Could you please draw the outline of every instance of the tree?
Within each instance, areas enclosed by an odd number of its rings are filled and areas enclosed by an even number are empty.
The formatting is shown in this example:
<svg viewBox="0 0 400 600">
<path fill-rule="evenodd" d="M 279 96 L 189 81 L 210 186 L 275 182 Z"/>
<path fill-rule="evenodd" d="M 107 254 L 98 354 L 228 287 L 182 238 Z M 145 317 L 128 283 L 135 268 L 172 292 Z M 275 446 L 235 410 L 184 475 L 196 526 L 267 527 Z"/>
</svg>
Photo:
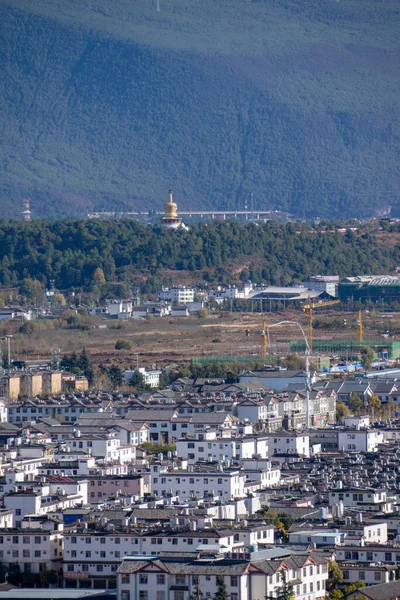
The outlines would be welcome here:
<svg viewBox="0 0 400 600">
<path fill-rule="evenodd" d="M 22 584 L 22 572 L 20 566 L 18 562 L 9 565 L 7 580 L 8 582 L 9 583 L 13 585 L 18 586 Z"/>
<path fill-rule="evenodd" d="M 367 370 L 370 368 L 372 362 L 373 362 L 375 355 L 373 349 L 368 346 L 365 346 L 360 349 L 361 361 L 361 363 L 364 369 Z"/>
<path fill-rule="evenodd" d="M 281 585 L 276 588 L 273 595 L 264 597 L 267 600 L 291 600 L 294 594 L 293 586 L 287 582 L 287 574 L 285 570 L 280 572 L 281 581 Z"/>
<path fill-rule="evenodd" d="M 117 365 L 113 364 L 108 368 L 107 373 L 108 376 L 112 384 L 117 387 L 121 385 L 123 381 L 123 377 L 121 369 Z"/>
<path fill-rule="evenodd" d="M 44 587 L 47 587 L 51 585 L 56 585 L 58 582 L 58 576 L 56 571 L 54 570 L 43 569 L 40 573 L 40 581 Z"/>
<path fill-rule="evenodd" d="M 342 401 L 338 401 L 336 404 L 336 419 L 338 423 L 343 423 L 345 417 L 349 416 L 350 415 L 350 411 L 346 404 Z"/>
<path fill-rule="evenodd" d="M 371 411 L 372 418 L 372 422 L 376 421 L 375 420 L 375 415 L 378 414 L 381 408 L 381 402 L 379 398 L 375 395 L 373 395 L 369 398 L 368 403 L 368 405 Z"/>
<path fill-rule="evenodd" d="M 30 335 L 31 335 L 34 333 L 35 327 L 33 322 L 31 321 L 27 321 L 21 325 L 19 329 L 19 333 Z"/>
<path fill-rule="evenodd" d="M 223 577 L 222 576 L 217 578 L 217 591 L 215 595 L 213 596 L 213 600 L 229 600 L 229 598 L 226 585 Z"/>
<path fill-rule="evenodd" d="M 97 284 L 104 284 L 107 282 L 106 281 L 103 269 L 99 267 L 97 268 L 96 268 L 93 274 L 93 282 Z"/>
<path fill-rule="evenodd" d="M 202 592 L 198 586 L 196 586 L 196 587 L 189 597 L 188 600 L 203 600 L 204 596 L 203 592 Z"/>
<path fill-rule="evenodd" d="M 34 304 L 38 304 L 43 301 L 44 296 L 43 293 L 43 286 L 38 280 L 29 278 L 25 278 L 22 283 L 20 290 L 21 295 L 25 296 L 27 300 L 34 303 Z"/>
<path fill-rule="evenodd" d="M 335 588 L 343 582 L 343 574 L 341 570 L 335 560 L 330 560 L 328 564 L 328 574 L 329 576 L 327 584 L 328 589 L 332 589 Z"/>
<path fill-rule="evenodd" d="M 209 314 L 207 309 L 203 308 L 201 308 L 198 312 L 198 318 L 201 319 L 205 319 L 207 318 Z"/>
<path fill-rule="evenodd" d="M 132 347 L 131 341 L 123 339 L 118 339 L 115 344 L 115 349 L 118 350 L 130 350 Z"/>
<path fill-rule="evenodd" d="M 349 406 L 354 415 L 358 415 L 360 414 L 362 405 L 362 401 L 361 399 L 356 392 L 352 392 L 350 397 Z"/>
<path fill-rule="evenodd" d="M 329 594 L 329 600 L 341 600 L 344 596 L 343 592 L 341 590 L 337 589 L 333 589 Z"/>
<path fill-rule="evenodd" d="M 366 583 L 362 581 L 358 580 L 357 581 L 346 586 L 345 591 L 345 595 L 347 595 L 357 590 L 366 586 Z"/>
<path fill-rule="evenodd" d="M 145 387 L 145 382 L 143 374 L 141 373 L 137 370 L 135 370 L 130 378 L 128 382 L 128 385 L 135 388 L 139 390 L 143 390 Z"/>
</svg>

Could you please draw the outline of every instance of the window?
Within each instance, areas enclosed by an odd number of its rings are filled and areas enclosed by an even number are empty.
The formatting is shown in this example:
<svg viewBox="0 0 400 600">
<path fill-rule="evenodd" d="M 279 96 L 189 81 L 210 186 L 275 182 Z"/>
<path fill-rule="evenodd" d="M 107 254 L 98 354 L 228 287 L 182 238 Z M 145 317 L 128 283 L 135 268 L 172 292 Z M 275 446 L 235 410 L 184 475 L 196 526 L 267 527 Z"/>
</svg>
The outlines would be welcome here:
<svg viewBox="0 0 400 600">
<path fill-rule="evenodd" d="M 175 578 L 175 583 L 178 585 L 185 585 L 186 581 L 186 576 L 184 575 L 176 575 Z"/>
<path fill-rule="evenodd" d="M 372 561 L 373 559 L 373 553 L 371 552 L 367 552 L 366 555 L 367 561 Z M 400 559 L 400 554 L 399 556 L 399 561 Z"/>
<path fill-rule="evenodd" d="M 140 574 L 139 577 L 139 584 L 147 584 L 148 582 L 148 576 L 144 574 Z"/>
<path fill-rule="evenodd" d="M 83 572 L 87 572 L 89 570 L 89 566 L 84 564 L 83 566 L 82 564 L 82 570 Z"/>
<path fill-rule="evenodd" d="M 41 537 L 39 536 L 35 536 L 34 541 L 35 544 L 41 544 Z"/>
<path fill-rule="evenodd" d="M 23 536 L 23 544 L 28 544 L 30 543 L 30 539 L 29 536 Z"/>
<path fill-rule="evenodd" d="M 35 558 L 40 558 L 41 556 L 41 551 L 39 550 L 35 550 L 34 554 Z"/>
<path fill-rule="evenodd" d="M 12 536 L 12 543 L 14 544 L 18 544 L 19 540 L 19 536 Z"/>
<path fill-rule="evenodd" d="M 122 591 L 121 594 L 121 600 L 130 600 L 130 592 L 128 591 Z"/>
<path fill-rule="evenodd" d="M 130 582 L 130 578 L 129 574 L 123 574 L 121 578 L 121 583 L 124 584 L 129 584 Z"/>
<path fill-rule="evenodd" d="M 23 552 L 23 557 L 25 558 L 29 558 L 30 556 L 30 550 L 28 550 L 24 549 Z"/>
<path fill-rule="evenodd" d="M 115 551 L 115 558 L 120 558 L 121 552 L 119 551 Z"/>
<path fill-rule="evenodd" d="M 365 579 L 365 571 L 359 571 L 359 579 L 362 581 L 366 580 Z"/>
<path fill-rule="evenodd" d="M 106 552 L 104 551 L 100 551 L 100 558 L 105 558 L 106 556 Z"/>
<path fill-rule="evenodd" d="M 156 595 L 157 600 L 165 600 L 166 596 L 165 595 L 165 591 L 157 591 L 157 597 Z"/>
<path fill-rule="evenodd" d="M 85 553 L 85 557 L 88 558 L 92 557 L 91 556 L 91 551 L 86 551 Z"/>
<path fill-rule="evenodd" d="M 91 544 L 91 539 L 90 537 L 86 537 L 85 542 L 87 544 Z"/>
<path fill-rule="evenodd" d="M 379 571 L 375 571 L 377 572 L 374 572 L 374 579 L 375 581 L 379 581 L 380 583 L 381 579 L 381 573 Z"/>
<path fill-rule="evenodd" d="M 192 585 L 195 586 L 199 585 L 199 577 L 197 576 L 192 576 Z"/>
<path fill-rule="evenodd" d="M 96 565 L 96 572 L 103 572 L 103 565 Z"/>
<path fill-rule="evenodd" d="M 157 584 L 160 585 L 164 585 L 165 583 L 165 575 L 163 574 L 158 574 L 157 577 Z"/>
<path fill-rule="evenodd" d="M 75 552 L 77 551 L 73 550 L 71 552 L 71 556 L 72 558 L 76 558 L 77 553 Z"/>
<path fill-rule="evenodd" d="M 309 590 L 311 594 L 314 590 L 313 587 L 313 583 L 310 583 L 310 590 Z"/>
<path fill-rule="evenodd" d="M 17 550 L 13 550 L 12 553 L 13 558 L 18 558 L 19 556 L 19 551 Z"/>
<path fill-rule="evenodd" d="M 67 567 L 67 571 L 69 572 L 73 572 L 74 570 L 74 565 L 72 564 L 68 564 Z"/>
<path fill-rule="evenodd" d="M 100 537 L 100 542 L 101 544 L 105 544 L 106 542 L 106 538 L 102 537 L 101 539 Z"/>
<path fill-rule="evenodd" d="M 236 576 L 231 576 L 230 581 L 231 588 L 232 587 L 237 587 L 238 585 L 238 577 Z"/>
<path fill-rule="evenodd" d="M 77 542 L 77 538 L 75 537 L 71 537 L 71 542 L 72 544 L 76 544 Z"/>
<path fill-rule="evenodd" d="M 389 563 L 392 559 L 392 553 L 390 552 L 385 552 L 385 561 L 389 561 Z"/>
<path fill-rule="evenodd" d="M 148 600 L 148 592 L 143 590 L 140 590 L 139 593 L 139 600 Z"/>
</svg>

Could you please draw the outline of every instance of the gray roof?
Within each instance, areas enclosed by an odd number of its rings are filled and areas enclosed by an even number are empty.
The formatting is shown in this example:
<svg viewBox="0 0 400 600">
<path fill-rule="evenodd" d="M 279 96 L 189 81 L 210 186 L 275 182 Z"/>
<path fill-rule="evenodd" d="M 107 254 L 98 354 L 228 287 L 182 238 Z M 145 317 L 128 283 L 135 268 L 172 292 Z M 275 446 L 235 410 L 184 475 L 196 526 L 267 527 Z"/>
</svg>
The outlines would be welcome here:
<svg viewBox="0 0 400 600">
<path fill-rule="evenodd" d="M 400 596 L 400 580 L 387 583 L 374 585 L 370 586 L 357 590 L 357 593 L 353 592 L 345 596 L 345 598 L 367 598 L 370 600 L 397 600 Z"/>
</svg>

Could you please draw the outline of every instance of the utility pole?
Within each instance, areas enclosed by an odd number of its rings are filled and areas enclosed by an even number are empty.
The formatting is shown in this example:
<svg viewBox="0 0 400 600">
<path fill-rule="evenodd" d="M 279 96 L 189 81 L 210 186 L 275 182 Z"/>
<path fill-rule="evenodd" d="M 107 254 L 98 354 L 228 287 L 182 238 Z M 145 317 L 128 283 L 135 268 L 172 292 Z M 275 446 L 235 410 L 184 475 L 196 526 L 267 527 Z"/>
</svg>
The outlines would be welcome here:
<svg viewBox="0 0 400 600">
<path fill-rule="evenodd" d="M 310 403 L 311 381 L 309 359 L 310 355 L 310 347 L 308 341 L 307 336 L 303 328 L 298 321 L 282 321 L 271 325 L 267 327 L 267 339 L 268 347 L 270 347 L 270 338 L 269 331 L 271 328 L 283 325 L 296 325 L 300 330 L 303 336 L 305 343 L 306 347 L 305 354 L 305 361 L 306 383 L 305 387 L 306 389 L 306 428 L 308 429 L 310 426 L 310 418 L 311 416 Z"/>
</svg>

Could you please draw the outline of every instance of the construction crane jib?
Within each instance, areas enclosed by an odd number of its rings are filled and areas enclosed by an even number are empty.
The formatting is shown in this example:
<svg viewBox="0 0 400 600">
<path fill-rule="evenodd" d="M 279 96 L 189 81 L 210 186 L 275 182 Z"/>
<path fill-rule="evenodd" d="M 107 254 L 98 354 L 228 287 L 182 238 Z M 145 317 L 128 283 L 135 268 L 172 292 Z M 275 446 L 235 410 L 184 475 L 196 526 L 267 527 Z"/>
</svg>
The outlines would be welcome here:
<svg viewBox="0 0 400 600">
<path fill-rule="evenodd" d="M 313 339 L 313 310 L 316 308 L 320 308 L 335 305 L 340 303 L 340 299 L 330 300 L 323 302 L 321 301 L 317 303 L 313 303 L 311 299 L 310 294 L 308 297 L 307 304 L 305 304 L 303 308 L 306 316 L 308 333 L 307 338 L 310 351 L 312 351 Z"/>
</svg>

